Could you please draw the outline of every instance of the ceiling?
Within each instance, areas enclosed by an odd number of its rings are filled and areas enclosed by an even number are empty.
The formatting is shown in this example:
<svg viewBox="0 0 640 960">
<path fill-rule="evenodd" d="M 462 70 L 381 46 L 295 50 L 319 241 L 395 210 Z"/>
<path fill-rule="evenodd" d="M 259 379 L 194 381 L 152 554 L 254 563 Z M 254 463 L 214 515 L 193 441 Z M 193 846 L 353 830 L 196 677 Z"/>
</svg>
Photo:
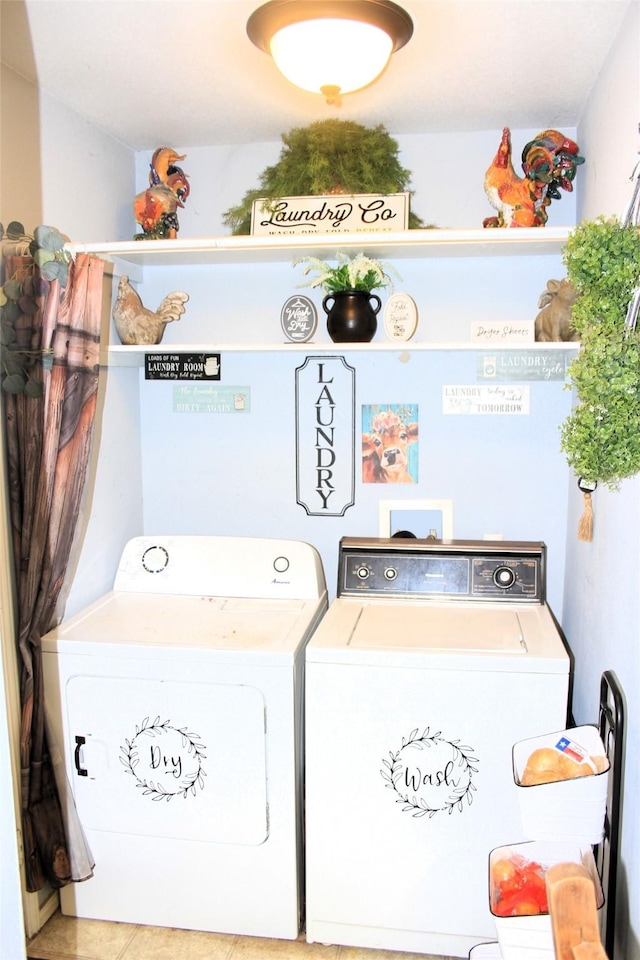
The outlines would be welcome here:
<svg viewBox="0 0 640 960">
<path fill-rule="evenodd" d="M 294 88 L 279 74 L 270 57 L 253 46 L 246 36 L 246 20 L 262 0 L 2 0 L 2 61 L 101 129 L 134 150 L 150 150 L 165 142 L 179 148 L 279 140 L 283 132 L 330 116 L 369 125 L 383 124 L 392 135 L 518 128 L 575 127 L 592 86 L 632 0 L 398 0 L 415 22 L 413 38 L 393 56 L 385 73 L 367 89 L 345 96 L 341 107 L 328 106 L 321 97 Z"/>
</svg>

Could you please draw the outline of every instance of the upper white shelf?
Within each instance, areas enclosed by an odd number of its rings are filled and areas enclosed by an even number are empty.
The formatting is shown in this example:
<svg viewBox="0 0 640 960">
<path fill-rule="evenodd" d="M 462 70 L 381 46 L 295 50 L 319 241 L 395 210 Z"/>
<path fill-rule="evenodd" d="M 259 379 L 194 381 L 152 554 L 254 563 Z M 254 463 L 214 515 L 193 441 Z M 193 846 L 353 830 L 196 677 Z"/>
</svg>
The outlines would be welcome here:
<svg viewBox="0 0 640 960">
<path fill-rule="evenodd" d="M 405 343 L 381 340 L 370 343 L 333 343 L 324 341 L 297 343 L 197 343 L 163 344 L 150 346 L 134 346 L 112 345 L 103 351 L 101 363 L 113 367 L 138 367 L 144 365 L 146 354 L 221 353 L 270 352 L 316 355 L 346 354 L 355 352 L 361 355 L 368 353 L 394 353 L 406 358 L 410 354 L 428 352 L 462 352 L 495 353 L 515 351 L 532 351 L 536 353 L 573 352 L 578 350 L 580 345 L 576 342 L 525 342 L 487 345 L 476 342 L 423 342 L 411 340 Z"/>
<path fill-rule="evenodd" d="M 301 236 L 231 236 L 161 240 L 122 241 L 108 243 L 66 244 L 71 253 L 89 253 L 108 259 L 119 260 L 142 266 L 285 262 L 301 256 L 316 256 L 332 259 L 337 251 L 361 252 L 380 258 L 394 259 L 403 258 L 443 257 L 522 256 L 560 254 L 572 227 L 543 227 L 545 228 L 452 230 L 442 229 L 409 230 L 400 232 Z"/>
</svg>

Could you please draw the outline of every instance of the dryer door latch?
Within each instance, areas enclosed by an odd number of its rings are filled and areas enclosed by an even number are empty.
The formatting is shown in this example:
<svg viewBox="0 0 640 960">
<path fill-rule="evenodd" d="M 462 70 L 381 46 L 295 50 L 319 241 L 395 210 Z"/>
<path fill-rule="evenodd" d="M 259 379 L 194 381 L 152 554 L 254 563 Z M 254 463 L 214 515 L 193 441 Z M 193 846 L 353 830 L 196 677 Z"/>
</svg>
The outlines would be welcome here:
<svg viewBox="0 0 640 960">
<path fill-rule="evenodd" d="M 78 776 L 88 776 L 88 771 L 81 766 L 81 758 L 80 753 L 82 746 L 86 743 L 86 738 L 81 736 L 76 735 L 75 740 L 76 744 L 74 756 L 74 760 L 76 771 Z"/>
</svg>

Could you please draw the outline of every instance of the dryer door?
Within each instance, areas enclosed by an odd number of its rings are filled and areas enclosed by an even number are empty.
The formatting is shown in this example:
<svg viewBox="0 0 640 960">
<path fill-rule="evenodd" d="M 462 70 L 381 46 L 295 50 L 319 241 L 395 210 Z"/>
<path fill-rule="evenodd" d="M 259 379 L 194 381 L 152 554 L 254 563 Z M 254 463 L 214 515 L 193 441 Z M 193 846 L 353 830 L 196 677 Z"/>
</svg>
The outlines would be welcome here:
<svg viewBox="0 0 640 960">
<path fill-rule="evenodd" d="M 83 828 L 90 830 L 255 846 L 264 842 L 268 835 L 264 697 L 259 689 L 247 685 L 185 682 L 87 676 L 72 676 L 66 686 L 68 768 Z"/>
</svg>

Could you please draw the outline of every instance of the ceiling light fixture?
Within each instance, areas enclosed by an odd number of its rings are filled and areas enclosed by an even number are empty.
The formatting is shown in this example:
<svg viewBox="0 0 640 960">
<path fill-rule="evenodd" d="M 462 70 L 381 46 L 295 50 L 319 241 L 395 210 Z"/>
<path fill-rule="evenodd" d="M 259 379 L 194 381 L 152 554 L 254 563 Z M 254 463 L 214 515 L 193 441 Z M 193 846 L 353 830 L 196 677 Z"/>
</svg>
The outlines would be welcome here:
<svg viewBox="0 0 640 960">
<path fill-rule="evenodd" d="M 375 80 L 385 68 L 392 53 L 404 46 L 413 34 L 413 22 L 401 7 L 389 0 L 271 0 L 254 11 L 247 23 L 247 34 L 255 45 L 272 56 L 278 68 L 289 81 L 305 90 L 323 94 L 329 103 L 340 103 L 340 95 L 360 89 Z"/>
</svg>

